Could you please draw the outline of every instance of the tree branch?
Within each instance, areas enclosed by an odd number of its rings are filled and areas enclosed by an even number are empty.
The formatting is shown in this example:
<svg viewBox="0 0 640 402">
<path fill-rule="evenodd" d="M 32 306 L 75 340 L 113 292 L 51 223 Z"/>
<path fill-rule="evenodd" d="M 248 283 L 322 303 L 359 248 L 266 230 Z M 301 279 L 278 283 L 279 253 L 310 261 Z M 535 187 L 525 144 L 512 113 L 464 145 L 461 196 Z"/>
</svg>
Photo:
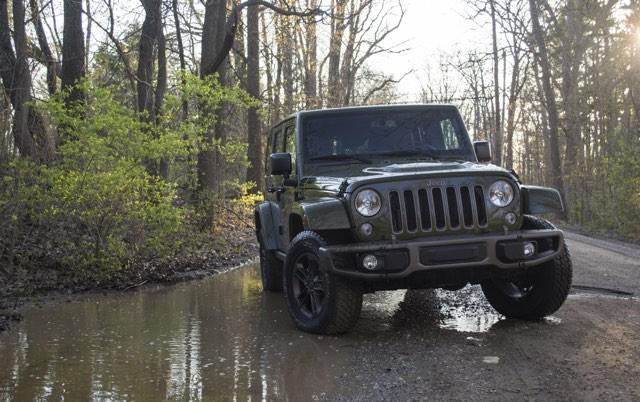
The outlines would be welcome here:
<svg viewBox="0 0 640 402">
<path fill-rule="evenodd" d="M 289 16 L 307 17 L 324 14 L 320 8 L 311 9 L 303 11 L 298 11 L 291 9 L 282 8 L 264 0 L 247 0 L 243 2 L 236 4 L 232 9 L 226 22 L 225 35 L 219 51 L 211 64 L 204 73 L 209 74 L 219 71 L 218 70 L 228 55 L 233 45 L 236 34 L 239 18 L 243 9 L 247 7 L 258 6 L 262 6 L 271 10 L 278 14 Z"/>
</svg>

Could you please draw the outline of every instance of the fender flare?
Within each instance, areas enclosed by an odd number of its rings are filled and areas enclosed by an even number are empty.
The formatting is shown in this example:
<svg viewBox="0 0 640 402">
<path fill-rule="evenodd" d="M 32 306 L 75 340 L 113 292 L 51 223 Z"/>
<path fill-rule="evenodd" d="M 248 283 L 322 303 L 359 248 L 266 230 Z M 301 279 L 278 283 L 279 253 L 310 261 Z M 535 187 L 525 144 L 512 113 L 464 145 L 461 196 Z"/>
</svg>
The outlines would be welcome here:
<svg viewBox="0 0 640 402">
<path fill-rule="evenodd" d="M 521 195 L 522 199 L 523 213 L 528 214 L 535 215 L 547 213 L 554 213 L 559 214 L 563 212 L 564 208 L 561 195 L 559 191 L 553 188 L 525 185 L 521 187 Z"/>
<path fill-rule="evenodd" d="M 271 203 L 267 201 L 258 204 L 255 209 L 255 224 L 256 234 L 258 241 L 262 242 L 262 246 L 267 250 L 276 250 L 278 242 L 277 237 L 277 231 L 273 224 L 272 207 Z"/>
</svg>

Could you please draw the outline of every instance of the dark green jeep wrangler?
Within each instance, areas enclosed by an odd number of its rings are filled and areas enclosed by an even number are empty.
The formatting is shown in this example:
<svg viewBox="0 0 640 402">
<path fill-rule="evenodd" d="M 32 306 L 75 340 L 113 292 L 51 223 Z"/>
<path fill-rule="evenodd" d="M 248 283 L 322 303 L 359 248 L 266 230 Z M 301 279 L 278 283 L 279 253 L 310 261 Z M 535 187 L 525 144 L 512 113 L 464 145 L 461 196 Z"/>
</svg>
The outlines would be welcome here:
<svg viewBox="0 0 640 402">
<path fill-rule="evenodd" d="M 380 290 L 441 288 L 455 291 L 469 284 L 479 284 L 491 305 L 500 313 L 508 317 L 538 319 L 558 311 L 568 295 L 572 276 L 572 263 L 561 231 L 534 215 L 562 211 L 560 194 L 554 189 L 522 185 L 515 173 L 487 163 L 491 158 L 488 142 L 471 142 L 458 110 L 446 105 L 396 105 L 319 110 L 299 112 L 274 127 L 270 133 L 266 166 L 266 200 L 255 209 L 256 232 L 260 245 L 260 263 L 264 289 L 268 291 L 284 290 L 290 316 L 300 329 L 311 332 L 332 334 L 347 331 L 357 320 L 361 311 L 363 293 Z"/>
</svg>

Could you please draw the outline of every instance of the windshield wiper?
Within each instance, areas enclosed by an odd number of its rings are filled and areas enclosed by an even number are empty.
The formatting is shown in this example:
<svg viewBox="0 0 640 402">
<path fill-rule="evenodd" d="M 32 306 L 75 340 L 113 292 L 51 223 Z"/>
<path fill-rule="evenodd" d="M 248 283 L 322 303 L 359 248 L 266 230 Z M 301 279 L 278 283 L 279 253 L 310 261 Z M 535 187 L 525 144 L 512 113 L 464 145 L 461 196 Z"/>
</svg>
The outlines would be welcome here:
<svg viewBox="0 0 640 402">
<path fill-rule="evenodd" d="M 338 154 L 340 155 L 326 155 L 318 156 L 310 158 L 311 161 L 350 161 L 348 160 L 356 161 L 368 164 L 372 164 L 371 160 L 370 160 L 362 156 L 356 155 Z"/>
</svg>

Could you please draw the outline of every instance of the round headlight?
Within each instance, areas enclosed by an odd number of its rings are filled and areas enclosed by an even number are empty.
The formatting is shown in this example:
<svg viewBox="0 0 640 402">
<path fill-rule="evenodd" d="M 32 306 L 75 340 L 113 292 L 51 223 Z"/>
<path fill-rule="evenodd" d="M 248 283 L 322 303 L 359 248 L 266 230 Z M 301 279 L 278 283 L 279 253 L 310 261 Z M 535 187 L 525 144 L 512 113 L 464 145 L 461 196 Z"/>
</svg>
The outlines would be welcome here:
<svg viewBox="0 0 640 402">
<path fill-rule="evenodd" d="M 499 180 L 492 184 L 489 190 L 489 196 L 490 200 L 495 206 L 500 207 L 505 207 L 509 205 L 513 200 L 514 196 L 514 190 L 511 184 L 503 180 Z"/>
<path fill-rule="evenodd" d="M 355 207 L 358 212 L 362 215 L 366 217 L 370 217 L 376 215 L 380 211 L 381 205 L 381 201 L 380 197 L 376 191 L 368 189 L 366 189 L 359 192 L 356 197 L 355 202 Z"/>
</svg>

